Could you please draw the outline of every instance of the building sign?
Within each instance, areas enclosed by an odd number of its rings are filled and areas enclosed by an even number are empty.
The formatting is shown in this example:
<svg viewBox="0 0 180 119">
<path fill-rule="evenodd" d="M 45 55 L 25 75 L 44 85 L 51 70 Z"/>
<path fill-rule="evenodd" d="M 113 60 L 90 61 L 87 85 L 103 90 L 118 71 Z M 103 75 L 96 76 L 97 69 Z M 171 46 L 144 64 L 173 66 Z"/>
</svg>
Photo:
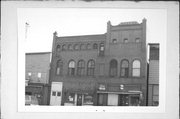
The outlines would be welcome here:
<svg viewBox="0 0 180 119">
<path fill-rule="evenodd" d="M 105 85 L 101 84 L 99 86 L 99 90 L 106 90 Z"/>
</svg>

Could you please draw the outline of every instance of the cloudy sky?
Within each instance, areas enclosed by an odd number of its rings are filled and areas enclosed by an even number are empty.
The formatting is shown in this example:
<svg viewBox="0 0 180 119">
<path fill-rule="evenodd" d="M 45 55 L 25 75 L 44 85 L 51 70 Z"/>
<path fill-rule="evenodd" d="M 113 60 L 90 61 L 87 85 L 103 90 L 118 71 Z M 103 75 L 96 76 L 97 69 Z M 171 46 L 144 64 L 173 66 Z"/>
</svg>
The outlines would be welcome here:
<svg viewBox="0 0 180 119">
<path fill-rule="evenodd" d="M 29 25 L 27 32 L 27 38 L 25 41 L 25 52 L 42 52 L 51 51 L 52 48 L 53 32 L 57 31 L 58 36 L 67 36 L 80 35 L 101 34 L 106 33 L 107 23 L 110 19 L 112 25 L 117 25 L 121 22 L 134 21 L 141 23 L 143 18 L 147 18 L 147 43 L 158 43 L 163 42 L 166 38 L 166 11 L 161 9 L 117 9 L 93 8 L 89 9 L 85 8 L 22 8 L 18 10 L 18 32 L 19 37 L 24 38 L 26 33 L 25 26 L 26 21 Z"/>
</svg>

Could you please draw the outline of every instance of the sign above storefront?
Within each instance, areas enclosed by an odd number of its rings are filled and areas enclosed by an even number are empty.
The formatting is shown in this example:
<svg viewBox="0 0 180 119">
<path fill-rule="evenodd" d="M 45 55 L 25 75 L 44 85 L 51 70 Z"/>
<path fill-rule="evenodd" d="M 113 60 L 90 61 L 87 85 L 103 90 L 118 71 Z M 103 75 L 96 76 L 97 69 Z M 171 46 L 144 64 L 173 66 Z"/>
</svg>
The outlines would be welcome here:
<svg viewBox="0 0 180 119">
<path fill-rule="evenodd" d="M 106 89 L 105 85 L 101 84 L 99 86 L 99 90 L 106 90 Z"/>
</svg>

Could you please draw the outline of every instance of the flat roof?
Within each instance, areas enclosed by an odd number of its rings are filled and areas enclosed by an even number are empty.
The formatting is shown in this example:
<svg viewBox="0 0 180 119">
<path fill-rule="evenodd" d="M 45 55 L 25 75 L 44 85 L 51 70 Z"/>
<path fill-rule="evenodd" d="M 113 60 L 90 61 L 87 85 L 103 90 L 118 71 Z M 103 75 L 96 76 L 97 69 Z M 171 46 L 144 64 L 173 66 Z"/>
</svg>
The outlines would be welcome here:
<svg viewBox="0 0 180 119">
<path fill-rule="evenodd" d="M 38 54 L 50 54 L 52 52 L 32 52 L 28 53 L 24 53 L 27 55 Z"/>
</svg>

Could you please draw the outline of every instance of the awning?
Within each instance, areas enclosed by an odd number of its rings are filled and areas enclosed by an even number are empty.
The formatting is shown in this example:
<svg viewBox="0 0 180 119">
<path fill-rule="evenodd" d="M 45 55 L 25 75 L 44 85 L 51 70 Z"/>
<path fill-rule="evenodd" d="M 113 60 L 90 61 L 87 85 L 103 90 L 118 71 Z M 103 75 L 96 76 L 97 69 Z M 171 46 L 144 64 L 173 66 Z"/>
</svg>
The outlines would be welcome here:
<svg viewBox="0 0 180 119">
<path fill-rule="evenodd" d="M 134 91 L 122 92 L 118 92 L 104 91 L 97 91 L 97 93 L 101 93 L 112 94 L 141 94 L 143 92 L 139 91 Z"/>
</svg>

